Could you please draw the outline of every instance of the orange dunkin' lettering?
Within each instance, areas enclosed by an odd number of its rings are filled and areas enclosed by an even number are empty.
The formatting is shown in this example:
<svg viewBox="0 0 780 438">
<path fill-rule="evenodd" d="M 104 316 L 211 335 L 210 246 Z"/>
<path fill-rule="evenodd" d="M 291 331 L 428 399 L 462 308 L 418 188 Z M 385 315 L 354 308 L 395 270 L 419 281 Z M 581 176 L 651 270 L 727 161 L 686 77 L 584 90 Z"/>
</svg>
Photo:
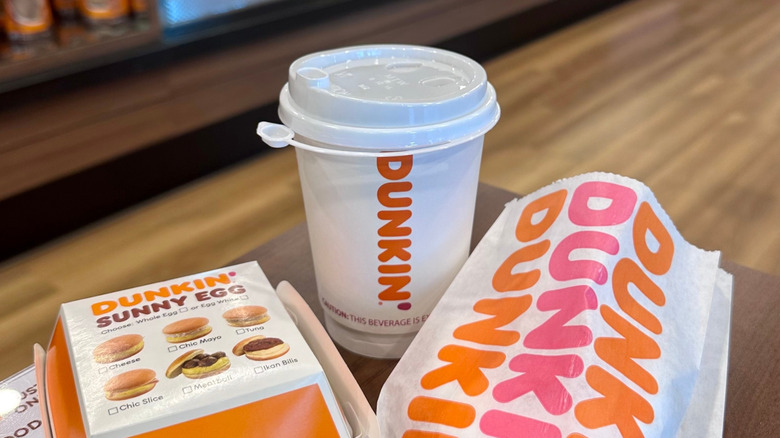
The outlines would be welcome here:
<svg viewBox="0 0 780 438">
<path fill-rule="evenodd" d="M 411 233 L 411 227 L 401 227 L 401 225 L 411 218 L 412 212 L 408 210 L 382 210 L 377 213 L 377 216 L 380 220 L 389 221 L 381 226 L 378 231 L 379 236 L 386 237 L 398 237 L 409 236 Z"/>
<path fill-rule="evenodd" d="M 544 196 L 533 201 L 526 206 L 521 214 L 516 226 L 516 238 L 521 242 L 529 242 L 542 236 L 556 220 L 562 210 L 567 194 L 567 190 L 561 190 Z M 544 211 L 544 217 L 533 224 L 533 218 Z"/>
<path fill-rule="evenodd" d="M 623 438 L 643 438 L 644 436 L 636 420 L 649 424 L 654 420 L 654 412 L 652 406 L 643 398 L 619 380 L 598 366 L 589 366 L 586 372 L 586 380 L 590 386 L 604 396 L 583 401 L 577 404 L 575 408 L 575 416 L 582 425 L 590 429 L 595 429 L 615 425 Z"/>
<path fill-rule="evenodd" d="M 406 156 L 388 157 L 377 157 L 377 168 L 380 174 L 385 178 L 389 180 L 399 180 L 409 175 L 410 172 L 413 166 L 413 155 L 404 155 Z"/>
<path fill-rule="evenodd" d="M 410 272 L 411 268 L 410 264 L 396 264 L 392 265 L 380 265 L 378 268 L 378 272 L 384 274 L 393 274 L 406 273 Z"/>
<path fill-rule="evenodd" d="M 230 279 L 228 274 L 223 273 L 216 276 L 218 277 L 213 277 L 209 276 L 204 278 L 205 282 L 208 287 L 214 287 L 218 285 L 218 284 L 222 284 L 226 285 L 231 283 L 231 279 Z"/>
<path fill-rule="evenodd" d="M 112 301 L 105 301 L 101 302 L 93 303 L 91 307 L 93 315 L 98 316 L 109 312 L 113 310 L 118 306 L 116 302 Z"/>
<path fill-rule="evenodd" d="M 410 401 L 407 414 L 410 420 L 445 425 L 457 428 L 465 428 L 471 425 L 474 421 L 476 417 L 476 413 L 475 408 L 470 405 L 458 402 L 423 396 L 417 396 Z"/>
<path fill-rule="evenodd" d="M 410 239 L 394 239 L 390 240 L 384 239 L 378 241 L 378 247 L 383 250 L 378 256 L 378 260 L 382 262 L 387 262 L 395 257 L 403 261 L 409 261 L 412 255 L 405 249 L 410 247 L 412 243 Z"/>
<path fill-rule="evenodd" d="M 398 157 L 383 157 L 377 158 L 377 168 L 380 174 L 389 181 L 382 184 L 377 191 L 377 198 L 379 202 L 385 209 L 378 212 L 376 217 L 385 222 L 377 231 L 379 238 L 377 244 L 381 251 L 377 259 L 382 263 L 377 267 L 378 275 L 378 284 L 386 287 L 377 295 L 381 301 L 401 301 L 408 300 L 411 296 L 411 292 L 403 290 L 411 281 L 411 264 L 398 262 L 410 262 L 411 254 L 408 250 L 412 244 L 410 237 L 412 233 L 411 227 L 403 225 L 413 216 L 410 208 L 412 204 L 412 198 L 403 194 L 412 192 L 413 184 L 409 181 L 398 181 L 409 175 L 412 168 L 412 155 Z M 413 305 L 409 302 L 396 303 L 399 310 L 408 311 Z M 394 263 L 388 264 L 394 258 L 399 259 Z"/>
<path fill-rule="evenodd" d="M 166 287 L 162 287 L 157 290 L 150 290 L 144 291 L 144 300 L 151 302 L 158 298 L 168 298 L 170 295 L 170 290 Z"/>
<path fill-rule="evenodd" d="M 633 241 L 637 255 L 643 266 L 650 272 L 657 275 L 663 275 L 670 269 L 674 253 L 674 244 L 671 236 L 658 217 L 647 202 L 643 202 L 639 208 L 633 226 Z M 658 248 L 655 252 L 648 247 L 647 236 L 650 232 L 658 244 Z"/>
<path fill-rule="evenodd" d="M 665 302 L 665 296 L 663 292 L 644 272 L 632 259 L 624 258 L 619 261 L 613 271 L 612 285 L 615 298 L 620 308 L 645 328 L 656 334 L 662 334 L 662 326 L 659 320 L 633 297 L 629 291 L 629 284 L 634 284 L 641 293 L 658 306 L 663 306 Z"/>
<path fill-rule="evenodd" d="M 409 284 L 412 278 L 406 274 L 401 276 L 381 276 L 378 280 L 379 284 L 383 286 L 387 286 L 383 291 L 379 293 L 379 299 L 386 301 L 396 301 L 409 299 L 411 295 L 411 292 L 401 290 Z"/>
<path fill-rule="evenodd" d="M 412 199 L 409 197 L 392 197 L 391 194 L 401 192 L 409 192 L 412 188 L 412 183 L 407 181 L 402 181 L 400 182 L 388 182 L 381 185 L 377 192 L 377 198 L 383 206 L 390 208 L 397 208 L 408 207 L 412 205 Z"/>
<path fill-rule="evenodd" d="M 439 351 L 438 358 L 449 364 L 429 372 L 423 376 L 420 383 L 423 388 L 429 390 L 451 382 L 457 381 L 463 391 L 466 395 L 473 396 L 483 393 L 489 387 L 489 381 L 480 369 L 485 368 L 493 369 L 501 365 L 506 358 L 505 353 L 479 350 L 456 345 L 446 345 Z"/>
<path fill-rule="evenodd" d="M 178 295 L 185 292 L 191 292 L 195 290 L 192 286 L 190 286 L 190 281 L 186 281 L 178 284 L 174 284 L 170 286 L 171 291 L 174 295 Z"/>
<path fill-rule="evenodd" d="M 658 384 L 652 375 L 638 364 L 633 359 L 658 359 L 661 355 L 661 351 L 656 342 L 634 326 L 607 305 L 601 305 L 600 310 L 602 316 L 607 323 L 623 337 L 619 338 L 608 338 L 602 337 L 597 339 L 594 344 L 595 351 L 599 357 L 650 394 L 656 394 L 658 390 Z"/>
<path fill-rule="evenodd" d="M 454 338 L 486 345 L 510 346 L 520 340 L 520 334 L 513 330 L 499 330 L 499 328 L 509 324 L 520 316 L 530 307 L 532 300 L 530 294 L 519 297 L 512 297 L 493 299 L 486 298 L 478 301 L 473 308 L 477 313 L 494 316 L 493 317 L 474 322 L 458 327 L 453 333 Z"/>
<path fill-rule="evenodd" d="M 119 297 L 118 301 L 121 306 L 126 307 L 131 307 L 141 303 L 143 300 L 142 294 L 138 293 L 132 294 L 132 298 L 128 298 L 127 296 L 123 296 Z"/>
<path fill-rule="evenodd" d="M 529 245 L 518 250 L 509 256 L 496 271 L 493 277 L 492 284 L 494 289 L 498 292 L 519 291 L 527 289 L 536 284 L 542 274 L 539 269 L 523 272 L 513 273 L 515 266 L 522 263 L 538 259 L 545 254 L 550 247 L 550 240 L 545 240 L 535 244 Z"/>
</svg>

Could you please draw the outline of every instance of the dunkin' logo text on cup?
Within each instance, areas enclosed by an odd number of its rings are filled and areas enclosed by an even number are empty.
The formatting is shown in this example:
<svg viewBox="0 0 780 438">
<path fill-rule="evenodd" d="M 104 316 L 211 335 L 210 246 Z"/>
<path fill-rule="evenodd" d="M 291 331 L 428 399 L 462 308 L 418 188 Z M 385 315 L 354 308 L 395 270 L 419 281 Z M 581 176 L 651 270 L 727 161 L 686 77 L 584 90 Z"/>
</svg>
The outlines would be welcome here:
<svg viewBox="0 0 780 438">
<path fill-rule="evenodd" d="M 383 223 L 378 230 L 378 246 L 381 251 L 378 257 L 378 283 L 384 289 L 377 295 L 381 303 L 386 301 L 399 302 L 396 307 L 401 310 L 410 310 L 412 304 L 408 301 L 412 294 L 406 289 L 411 280 L 410 272 L 411 268 L 410 261 L 411 255 L 408 250 L 412 244 L 411 237 L 411 227 L 403 225 L 412 217 L 411 207 L 413 200 L 408 194 L 413 188 L 412 182 L 404 180 L 409 174 L 413 165 L 413 155 L 407 155 L 396 157 L 377 157 L 377 168 L 380 174 L 386 181 L 377 189 L 377 199 L 383 208 L 376 215 Z"/>
<path fill-rule="evenodd" d="M 425 431 L 428 423 L 463 429 L 476 424 L 482 434 L 492 437 L 513 438 L 587 438 L 577 430 L 618 432 L 621 437 L 643 438 L 642 424 L 652 424 L 657 418 L 650 400 L 659 395 L 659 377 L 645 368 L 649 361 L 664 360 L 658 343 L 665 327 L 657 313 L 666 303 L 666 296 L 658 282 L 670 269 L 675 251 L 672 236 L 647 202 L 639 203 L 633 188 L 606 182 L 591 181 L 580 184 L 571 194 L 562 189 L 529 202 L 516 222 L 513 243 L 517 249 L 493 269 L 492 284 L 484 286 L 494 293 L 473 303 L 473 318 L 454 329 L 451 340 L 435 354 L 443 365 L 427 371 L 417 383 L 420 394 L 407 402 L 406 416 L 421 428 L 410 427 L 402 438 L 452 438 L 456 435 Z M 627 223 L 632 231 L 629 243 L 633 248 L 613 264 L 605 264 L 596 257 L 587 257 L 596 250 L 616 259 L 621 246 L 615 229 Z M 595 338 L 591 328 L 571 321 L 587 312 L 596 317 L 592 320 L 608 328 L 609 335 Z M 547 318 L 532 328 L 522 324 L 523 315 L 534 307 Z M 553 241 L 550 229 L 561 220 L 569 223 L 574 231 Z M 538 414 L 514 410 L 507 404 L 522 397 Z M 509 371 L 501 381 L 490 381 L 487 370 L 503 368 Z M 528 263 L 539 259 L 549 254 L 549 262 L 541 269 L 532 269 Z M 448 384 L 452 391 L 443 399 L 429 392 Z M 485 394 L 488 404 L 476 406 L 474 399 Z M 563 424 L 576 424 L 576 430 L 566 430 Z M 541 288 L 537 285 L 544 278 L 548 286 Z M 595 355 L 599 360 L 593 363 L 585 362 Z M 585 384 L 589 391 L 575 390 Z"/>
</svg>

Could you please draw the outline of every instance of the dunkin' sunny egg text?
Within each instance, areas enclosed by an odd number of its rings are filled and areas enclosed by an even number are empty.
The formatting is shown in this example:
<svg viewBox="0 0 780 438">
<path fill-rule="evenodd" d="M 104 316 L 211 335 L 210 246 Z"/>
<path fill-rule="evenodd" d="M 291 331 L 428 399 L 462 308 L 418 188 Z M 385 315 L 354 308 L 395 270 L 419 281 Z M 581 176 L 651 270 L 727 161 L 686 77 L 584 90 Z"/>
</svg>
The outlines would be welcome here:
<svg viewBox="0 0 780 438">
<path fill-rule="evenodd" d="M 176 310 L 186 305 L 187 301 L 204 302 L 222 299 L 228 296 L 244 294 L 247 290 L 242 284 L 232 284 L 231 277 L 235 276 L 235 272 L 229 272 L 168 285 L 156 289 L 133 293 L 128 296 L 121 296 L 116 300 L 110 299 L 97 302 L 91 305 L 92 314 L 99 317 L 96 322 L 98 328 L 108 327 L 115 323 L 127 322 L 132 318 L 146 317 L 160 313 L 164 316 L 174 316 Z"/>
</svg>

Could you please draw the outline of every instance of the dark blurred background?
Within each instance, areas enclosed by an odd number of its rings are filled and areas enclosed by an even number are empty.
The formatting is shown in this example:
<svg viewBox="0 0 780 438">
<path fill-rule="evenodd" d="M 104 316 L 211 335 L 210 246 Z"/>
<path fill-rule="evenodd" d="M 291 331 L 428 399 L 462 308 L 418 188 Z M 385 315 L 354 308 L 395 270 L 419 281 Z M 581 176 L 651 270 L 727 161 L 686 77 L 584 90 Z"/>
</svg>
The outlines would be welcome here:
<svg viewBox="0 0 780 438">
<path fill-rule="evenodd" d="M 483 62 L 503 52 L 617 4 L 619 0 L 435 0 L 425 1 L 403 0 L 2 0 L 4 33 L 0 39 L 0 230 L 0 260 L 12 257 L 186 183 L 264 152 L 251 128 L 260 120 L 276 120 L 276 97 L 284 81 L 288 64 L 300 55 L 323 49 L 356 44 L 385 42 L 433 45 L 461 52 Z"/>
</svg>

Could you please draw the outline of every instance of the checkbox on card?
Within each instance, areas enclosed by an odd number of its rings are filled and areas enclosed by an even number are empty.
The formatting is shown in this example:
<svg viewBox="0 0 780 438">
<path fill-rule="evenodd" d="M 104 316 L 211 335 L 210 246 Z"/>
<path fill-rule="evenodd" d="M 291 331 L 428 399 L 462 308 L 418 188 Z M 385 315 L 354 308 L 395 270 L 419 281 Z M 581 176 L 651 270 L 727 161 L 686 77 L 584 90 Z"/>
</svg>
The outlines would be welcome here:
<svg viewBox="0 0 780 438">
<path fill-rule="evenodd" d="M 111 415 L 117 414 L 119 411 L 117 407 L 113 407 L 108 410 L 108 414 Z"/>
<path fill-rule="evenodd" d="M 99 374 L 103 374 L 107 372 L 108 371 L 108 367 L 102 367 L 98 370 Z"/>
<path fill-rule="evenodd" d="M 188 394 L 193 392 L 193 390 L 191 386 L 186 386 L 182 388 L 182 390 L 184 394 Z"/>
<path fill-rule="evenodd" d="M 174 346 L 169 346 L 168 349 L 169 352 L 173 352 L 177 351 L 178 347 Z"/>
<path fill-rule="evenodd" d="M 247 331 L 244 329 L 237 329 L 236 332 L 236 334 L 240 335 L 245 333 Z"/>
</svg>

